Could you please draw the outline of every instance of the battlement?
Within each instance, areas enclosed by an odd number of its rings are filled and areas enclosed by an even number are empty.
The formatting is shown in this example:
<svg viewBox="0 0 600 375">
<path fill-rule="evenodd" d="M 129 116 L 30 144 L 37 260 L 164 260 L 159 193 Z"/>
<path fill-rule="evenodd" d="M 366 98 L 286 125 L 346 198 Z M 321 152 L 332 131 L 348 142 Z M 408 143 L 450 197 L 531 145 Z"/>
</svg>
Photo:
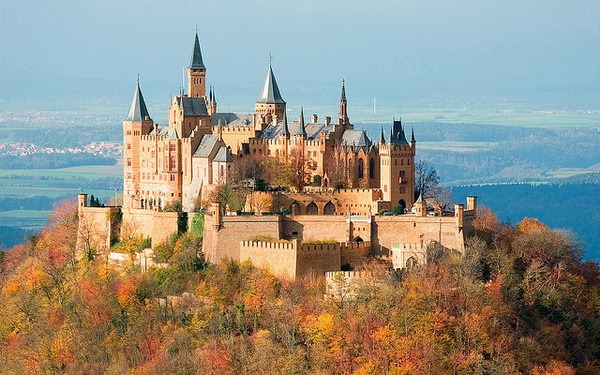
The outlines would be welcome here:
<svg viewBox="0 0 600 375">
<path fill-rule="evenodd" d="M 294 242 L 289 242 L 281 240 L 279 241 L 259 241 L 245 240 L 240 243 L 240 247 L 257 248 L 267 249 L 286 250 L 296 250 L 297 246 Z"/>
</svg>

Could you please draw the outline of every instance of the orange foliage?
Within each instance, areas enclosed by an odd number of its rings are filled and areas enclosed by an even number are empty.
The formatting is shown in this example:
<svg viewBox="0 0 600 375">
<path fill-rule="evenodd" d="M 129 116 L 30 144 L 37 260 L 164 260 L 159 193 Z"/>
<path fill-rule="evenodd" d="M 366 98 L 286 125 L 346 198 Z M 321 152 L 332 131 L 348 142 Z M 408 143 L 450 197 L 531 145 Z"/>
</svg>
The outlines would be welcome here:
<svg viewBox="0 0 600 375">
<path fill-rule="evenodd" d="M 136 298 L 135 294 L 137 289 L 136 285 L 129 279 L 125 279 L 120 282 L 117 288 L 117 300 L 121 306 L 126 306 L 131 304 L 135 302 Z"/>
<path fill-rule="evenodd" d="M 524 234 L 531 233 L 537 231 L 547 231 L 549 228 L 545 224 L 541 223 L 538 219 L 534 218 L 525 218 L 519 222 L 516 227 L 518 234 Z"/>
</svg>

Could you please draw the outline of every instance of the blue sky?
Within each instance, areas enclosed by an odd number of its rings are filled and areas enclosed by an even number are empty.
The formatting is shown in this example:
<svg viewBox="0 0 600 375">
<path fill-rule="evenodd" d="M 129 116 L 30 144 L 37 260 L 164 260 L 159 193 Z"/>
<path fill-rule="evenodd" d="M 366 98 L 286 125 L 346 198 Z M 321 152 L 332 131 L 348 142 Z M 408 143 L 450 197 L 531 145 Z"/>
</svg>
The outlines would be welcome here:
<svg viewBox="0 0 600 375">
<path fill-rule="evenodd" d="M 199 31 L 209 82 L 215 86 L 221 103 L 236 109 L 250 108 L 258 95 L 266 72 L 269 54 L 273 53 L 273 66 L 284 97 L 288 102 L 311 105 L 338 100 L 341 80 L 346 79 L 350 102 L 367 103 L 377 96 L 378 102 L 401 106 L 433 98 L 442 102 L 465 96 L 472 98 L 509 97 L 560 107 L 563 101 L 579 107 L 600 108 L 600 1 L 511 0 L 365 1 L 326 1 L 300 0 L 291 2 L 274 0 L 250 1 L 77 1 L 4 1 L 0 24 L 0 96 L 58 97 L 75 95 L 129 97 L 138 72 L 148 99 L 167 102 L 169 94 L 177 94 L 181 85 L 182 67 L 188 64 L 196 25 Z"/>
</svg>

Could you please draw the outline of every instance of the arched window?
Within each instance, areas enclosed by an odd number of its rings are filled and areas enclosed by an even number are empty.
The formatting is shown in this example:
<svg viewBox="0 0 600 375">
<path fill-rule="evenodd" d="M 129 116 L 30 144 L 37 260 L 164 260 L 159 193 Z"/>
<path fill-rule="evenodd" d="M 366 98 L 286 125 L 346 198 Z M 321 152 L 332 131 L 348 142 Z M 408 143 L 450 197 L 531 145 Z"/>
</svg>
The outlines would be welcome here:
<svg viewBox="0 0 600 375">
<path fill-rule="evenodd" d="M 291 210 L 292 215 L 298 215 L 301 213 L 301 209 L 299 204 L 297 202 L 293 202 L 290 207 L 290 212 Z"/>
<path fill-rule="evenodd" d="M 361 158 L 359 159 L 358 160 L 358 179 L 363 179 L 364 177 L 364 162 L 362 158 Z"/>
<path fill-rule="evenodd" d="M 375 162 L 374 158 L 371 158 L 369 162 L 369 179 L 374 179 L 375 177 Z"/>
<path fill-rule="evenodd" d="M 306 210 L 306 214 L 309 215 L 317 215 L 318 213 L 318 209 L 317 205 L 313 202 L 312 202 L 307 206 Z"/>
<path fill-rule="evenodd" d="M 336 209 L 335 205 L 330 201 L 324 206 L 324 214 L 327 215 L 332 215 L 335 213 Z"/>
</svg>

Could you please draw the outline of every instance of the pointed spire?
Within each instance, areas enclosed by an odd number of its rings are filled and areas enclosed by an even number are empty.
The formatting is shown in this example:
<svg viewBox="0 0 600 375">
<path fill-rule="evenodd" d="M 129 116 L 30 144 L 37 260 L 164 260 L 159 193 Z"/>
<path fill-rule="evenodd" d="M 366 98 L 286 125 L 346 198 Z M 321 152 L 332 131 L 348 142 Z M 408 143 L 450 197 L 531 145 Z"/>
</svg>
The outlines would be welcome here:
<svg viewBox="0 0 600 375">
<path fill-rule="evenodd" d="M 419 196 L 416 202 L 414 203 L 422 203 L 423 201 L 422 193 L 420 192 Z"/>
<path fill-rule="evenodd" d="M 301 107 L 300 122 L 300 129 L 298 135 L 304 136 L 308 135 L 307 134 L 305 127 L 305 122 L 304 118 L 303 107 Z"/>
<path fill-rule="evenodd" d="M 390 130 L 389 138 L 389 142 L 390 144 L 394 143 L 394 138 L 395 140 L 393 129 L 393 127 L 391 127 Z"/>
<path fill-rule="evenodd" d="M 271 62 L 269 62 L 269 66 L 268 70 L 267 75 L 261 96 L 257 101 L 257 103 L 276 104 L 286 104 L 282 97 L 279 89 L 271 66 Z"/>
<path fill-rule="evenodd" d="M 209 88 L 209 100 L 208 100 L 210 105 L 212 105 L 213 101 L 213 90 L 211 85 Z"/>
<path fill-rule="evenodd" d="M 214 87 L 212 87 L 212 99 L 214 104 L 217 104 L 216 95 Z"/>
<path fill-rule="evenodd" d="M 136 86 L 132 102 L 127 116 L 124 121 L 145 121 L 147 116 L 150 120 L 150 118 L 139 84 L 139 74 L 138 76 Z"/>
<path fill-rule="evenodd" d="M 417 143 L 416 142 L 414 134 L 414 127 L 411 127 L 411 141 L 409 142 L 413 143 Z"/>
<path fill-rule="evenodd" d="M 189 69 L 198 70 L 206 70 L 206 68 L 203 62 L 198 35 L 197 31 L 195 35 L 195 39 L 191 61 L 189 67 Z"/>
<path fill-rule="evenodd" d="M 287 115 L 284 111 L 284 115 L 282 125 L 282 130 L 281 134 L 285 136 L 289 136 L 290 134 L 288 126 L 287 117 Z"/>
<path fill-rule="evenodd" d="M 380 143 L 385 144 L 384 130 L 382 125 L 381 130 L 380 139 Z"/>
<path fill-rule="evenodd" d="M 341 125 L 347 125 L 349 124 L 349 120 L 347 110 L 347 104 L 345 88 L 345 80 L 343 80 L 342 83 L 341 98 L 340 100 L 338 122 Z"/>
<path fill-rule="evenodd" d="M 341 99 L 339 99 L 343 102 L 347 101 L 346 97 L 345 88 L 345 81 L 344 79 L 342 80 L 342 84 Z"/>
</svg>

